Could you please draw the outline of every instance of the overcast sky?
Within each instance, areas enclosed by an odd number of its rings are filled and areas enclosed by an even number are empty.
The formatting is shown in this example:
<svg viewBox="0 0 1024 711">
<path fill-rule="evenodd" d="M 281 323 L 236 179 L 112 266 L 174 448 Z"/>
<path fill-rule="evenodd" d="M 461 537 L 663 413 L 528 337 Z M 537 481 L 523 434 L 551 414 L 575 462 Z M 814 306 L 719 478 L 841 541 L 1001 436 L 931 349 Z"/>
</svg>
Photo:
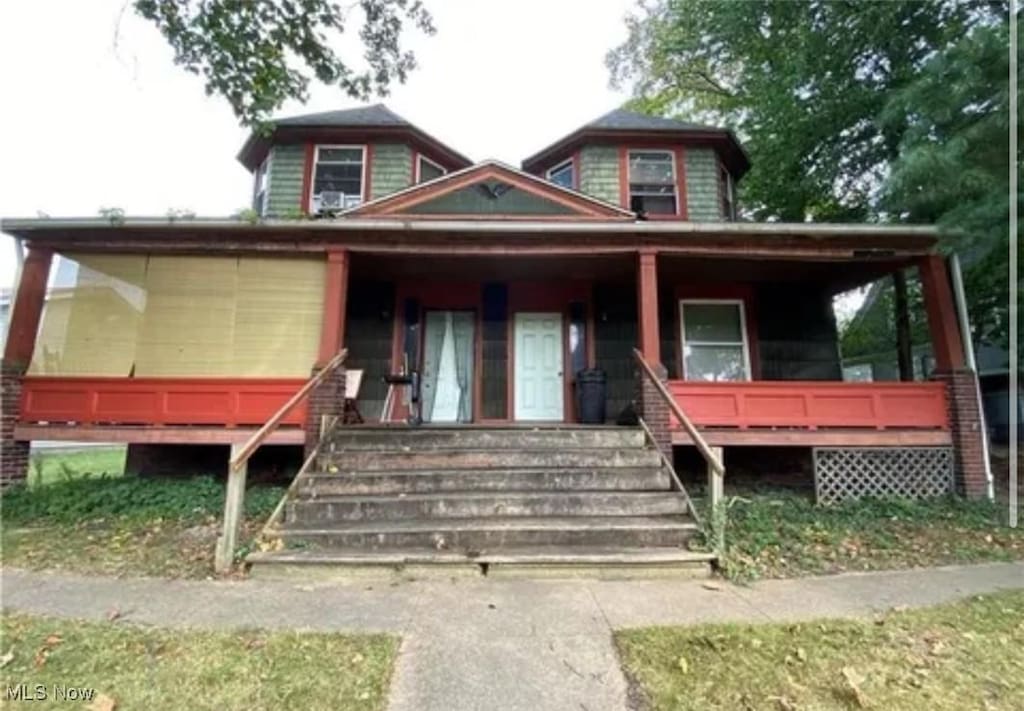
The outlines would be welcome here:
<svg viewBox="0 0 1024 711">
<path fill-rule="evenodd" d="M 156 30 L 131 12 L 129 0 L 1 0 L 0 9 L 0 81 L 0 216 L 95 216 L 101 207 L 117 207 L 132 215 L 165 215 L 169 209 L 187 209 L 201 215 L 226 215 L 248 205 L 250 177 L 234 158 L 246 135 L 223 100 L 205 96 L 201 80 L 174 66 L 170 49 Z M 405 85 L 396 85 L 384 102 L 416 125 L 475 160 L 497 158 L 513 164 L 584 123 L 618 106 L 627 97 L 610 89 L 603 55 L 626 38 L 623 18 L 636 0 L 426 0 L 439 32 L 430 38 L 410 32 L 406 44 L 417 53 L 420 65 Z M 315 85 L 308 105 L 286 105 L 282 115 L 349 107 L 356 103 L 336 90 Z M 0 286 L 10 286 L 14 271 L 13 240 L 4 235 L 0 244 Z"/>
</svg>

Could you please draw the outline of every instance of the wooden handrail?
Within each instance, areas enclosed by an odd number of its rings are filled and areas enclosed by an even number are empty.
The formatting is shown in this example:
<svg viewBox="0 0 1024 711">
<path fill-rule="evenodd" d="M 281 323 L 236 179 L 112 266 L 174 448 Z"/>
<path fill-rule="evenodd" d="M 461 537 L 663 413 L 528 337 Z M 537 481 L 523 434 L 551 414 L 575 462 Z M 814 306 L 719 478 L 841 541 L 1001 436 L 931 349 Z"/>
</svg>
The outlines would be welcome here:
<svg viewBox="0 0 1024 711">
<path fill-rule="evenodd" d="M 670 460 L 659 446 L 652 432 L 643 417 L 639 417 L 638 420 L 640 425 L 643 430 L 648 441 L 654 446 L 662 461 L 663 468 L 668 472 L 678 491 L 682 494 L 689 512 L 697 526 L 701 526 L 701 518 L 685 486 L 675 470 L 674 466 Z"/>
<path fill-rule="evenodd" d="M 342 349 L 314 376 L 309 379 L 270 419 L 241 446 L 229 464 L 229 471 L 238 471 L 248 460 L 256 450 L 279 425 L 285 417 L 307 397 L 310 392 L 339 367 L 343 364 L 347 356 L 347 349 Z"/>
<path fill-rule="evenodd" d="M 715 454 L 701 434 L 675 400 L 664 384 L 643 357 L 642 353 L 634 347 L 633 352 L 644 373 L 650 380 L 691 438 L 709 466 L 719 475 L 724 475 L 724 466 L 721 460 Z"/>
</svg>

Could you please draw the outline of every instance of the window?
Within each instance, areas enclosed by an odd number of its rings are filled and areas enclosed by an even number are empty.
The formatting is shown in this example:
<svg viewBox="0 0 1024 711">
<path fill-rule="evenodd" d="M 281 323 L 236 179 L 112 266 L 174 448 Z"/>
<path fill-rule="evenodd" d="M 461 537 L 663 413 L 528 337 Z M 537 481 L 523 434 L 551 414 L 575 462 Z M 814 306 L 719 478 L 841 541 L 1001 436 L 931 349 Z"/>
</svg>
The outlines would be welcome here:
<svg viewBox="0 0 1024 711">
<path fill-rule="evenodd" d="M 313 182 L 311 211 L 315 213 L 328 210 L 333 211 L 342 210 L 359 205 L 362 201 L 364 158 L 364 146 L 317 146 L 316 151 Z"/>
<path fill-rule="evenodd" d="M 253 208 L 257 214 L 261 216 L 265 214 L 267 190 L 269 178 L 269 174 L 270 156 L 268 155 L 260 165 L 255 173 Z"/>
<path fill-rule="evenodd" d="M 728 170 L 723 167 L 720 172 L 720 177 L 722 204 L 722 215 L 725 220 L 735 221 L 736 217 L 734 186 L 732 177 Z"/>
<path fill-rule="evenodd" d="M 629 205 L 631 210 L 638 213 L 661 215 L 677 215 L 677 204 L 676 183 L 673 153 L 665 151 L 630 151 L 628 165 L 629 177 Z"/>
<path fill-rule="evenodd" d="M 550 169 L 547 173 L 547 180 L 555 184 L 566 188 L 573 189 L 574 185 L 574 167 L 571 159 Z"/>
<path fill-rule="evenodd" d="M 743 303 L 739 301 L 715 300 L 685 300 L 680 302 L 681 325 L 684 379 L 698 381 L 733 381 L 750 380 L 750 369 Z"/>
<path fill-rule="evenodd" d="M 421 155 L 418 157 L 417 174 L 418 178 L 416 182 L 421 183 L 436 179 L 448 173 L 442 166 Z"/>
</svg>

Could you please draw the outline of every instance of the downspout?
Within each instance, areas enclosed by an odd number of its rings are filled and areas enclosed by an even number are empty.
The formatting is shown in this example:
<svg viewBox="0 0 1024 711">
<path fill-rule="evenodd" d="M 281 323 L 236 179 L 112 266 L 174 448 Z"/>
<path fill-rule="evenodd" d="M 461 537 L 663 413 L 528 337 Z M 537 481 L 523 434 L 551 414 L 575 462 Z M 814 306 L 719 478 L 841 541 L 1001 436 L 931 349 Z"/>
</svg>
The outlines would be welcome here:
<svg viewBox="0 0 1024 711">
<path fill-rule="evenodd" d="M 949 266 L 952 278 L 953 288 L 962 342 L 968 367 L 975 375 L 975 385 L 977 404 L 982 432 L 982 452 L 984 461 L 986 480 L 986 496 L 990 501 L 994 501 L 994 481 L 989 452 L 988 430 L 983 405 L 982 397 L 970 327 L 960 262 L 957 255 L 953 254 L 949 259 Z"/>
</svg>

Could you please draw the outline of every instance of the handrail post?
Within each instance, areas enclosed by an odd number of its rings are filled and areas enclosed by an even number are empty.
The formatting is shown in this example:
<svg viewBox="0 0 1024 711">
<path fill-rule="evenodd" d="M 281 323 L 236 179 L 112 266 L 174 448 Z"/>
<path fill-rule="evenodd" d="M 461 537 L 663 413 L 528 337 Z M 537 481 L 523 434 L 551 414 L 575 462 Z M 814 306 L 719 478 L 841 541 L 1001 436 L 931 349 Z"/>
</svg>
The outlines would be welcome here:
<svg viewBox="0 0 1024 711">
<path fill-rule="evenodd" d="M 222 573 L 228 571 L 233 565 L 241 524 L 247 475 L 247 460 L 243 460 L 240 467 L 234 468 L 229 468 L 228 475 L 222 536 L 218 538 L 215 556 L 215 572 Z M 244 445 L 234 443 L 231 447 L 231 459 L 235 460 Z"/>
<path fill-rule="evenodd" d="M 709 519 L 711 523 L 711 530 L 712 544 L 716 554 L 720 556 L 725 552 L 725 523 L 724 482 L 724 470 L 716 470 L 709 461 L 707 468 L 708 481 L 707 485 L 709 504 Z M 723 451 L 721 447 L 713 446 L 709 448 L 718 461 L 723 461 Z"/>
</svg>

